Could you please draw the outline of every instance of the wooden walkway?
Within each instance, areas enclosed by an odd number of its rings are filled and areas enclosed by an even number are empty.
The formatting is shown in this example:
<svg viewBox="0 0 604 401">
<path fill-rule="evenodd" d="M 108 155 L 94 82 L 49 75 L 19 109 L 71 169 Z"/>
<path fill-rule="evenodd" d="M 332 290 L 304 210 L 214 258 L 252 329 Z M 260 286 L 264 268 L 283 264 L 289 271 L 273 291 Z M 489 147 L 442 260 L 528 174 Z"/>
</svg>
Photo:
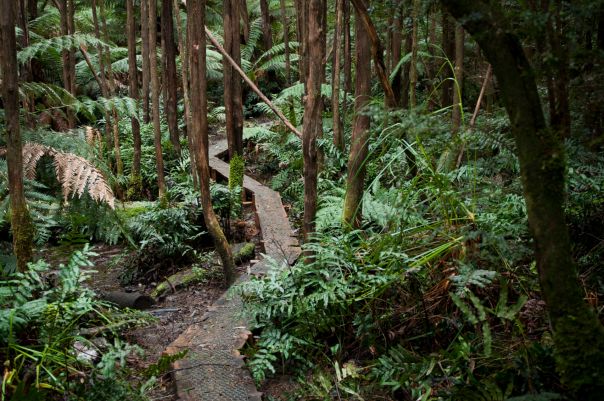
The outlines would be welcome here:
<svg viewBox="0 0 604 401">
<path fill-rule="evenodd" d="M 202 318 L 200 323 L 189 326 L 166 350 L 166 354 L 173 354 L 186 349 L 190 350 L 187 357 L 174 363 L 174 380 L 178 396 L 181 400 L 196 401 L 261 401 L 261 394 L 257 390 L 239 352 L 250 334 L 245 320 L 242 316 L 243 306 L 239 294 L 224 294 L 215 303 Z M 276 260 L 292 263 L 299 257 L 300 251 L 297 240 L 294 236 L 279 193 L 269 188 L 250 177 L 244 176 L 244 189 L 252 194 L 257 222 L 262 234 L 264 254 Z M 210 165 L 215 174 L 227 178 L 229 174 L 229 165 L 218 157 L 227 150 L 226 140 L 222 140 L 210 145 Z M 251 275 L 264 273 L 268 267 L 265 258 L 252 267 Z M 236 282 L 240 283 L 249 279 L 250 275 L 244 274 Z"/>
</svg>

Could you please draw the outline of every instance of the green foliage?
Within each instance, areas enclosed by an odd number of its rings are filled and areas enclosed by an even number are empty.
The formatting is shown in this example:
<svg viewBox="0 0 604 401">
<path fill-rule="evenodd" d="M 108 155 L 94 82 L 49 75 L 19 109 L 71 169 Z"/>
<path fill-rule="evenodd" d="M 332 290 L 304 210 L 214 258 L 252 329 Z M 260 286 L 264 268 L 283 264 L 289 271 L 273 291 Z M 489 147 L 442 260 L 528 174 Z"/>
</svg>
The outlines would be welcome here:
<svg viewBox="0 0 604 401">
<path fill-rule="evenodd" d="M 60 265 L 58 271 L 53 272 L 48 264 L 42 261 L 30 265 L 28 272 L 11 274 L 0 282 L 0 354 L 5 362 L 5 372 L 3 384 L 3 396 L 17 393 L 25 386 L 36 388 L 41 394 L 70 395 L 85 392 L 90 383 L 69 381 L 70 375 L 79 372 L 89 372 L 93 380 L 101 383 L 105 380 L 123 380 L 123 370 L 126 365 L 125 357 L 136 349 L 123 343 L 116 338 L 113 345 L 99 346 L 98 339 L 83 337 L 82 329 L 100 326 L 110 327 L 119 321 L 121 325 L 139 321 L 138 317 L 119 314 L 104 303 L 96 300 L 93 292 L 82 285 L 87 276 L 83 269 L 89 269 L 92 265 L 88 258 L 94 255 L 86 245 L 83 250 L 74 253 L 67 265 Z M 100 357 L 98 364 L 94 358 L 97 353 Z M 116 359 L 122 364 L 115 364 Z"/>
</svg>

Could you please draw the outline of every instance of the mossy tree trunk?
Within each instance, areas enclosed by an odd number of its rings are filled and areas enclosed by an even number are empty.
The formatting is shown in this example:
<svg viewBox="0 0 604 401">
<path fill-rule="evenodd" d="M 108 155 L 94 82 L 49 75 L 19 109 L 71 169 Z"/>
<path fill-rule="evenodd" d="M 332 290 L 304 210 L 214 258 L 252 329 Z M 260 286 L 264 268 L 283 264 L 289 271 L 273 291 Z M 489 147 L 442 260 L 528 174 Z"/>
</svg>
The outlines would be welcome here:
<svg viewBox="0 0 604 401">
<path fill-rule="evenodd" d="M 197 154 L 195 158 L 197 165 L 198 176 L 200 180 L 201 200 L 203 210 L 204 220 L 209 232 L 213 239 L 217 251 L 221 258 L 226 284 L 231 285 L 235 279 L 235 267 L 232 252 L 213 209 L 210 190 L 209 147 L 208 133 L 207 102 L 206 57 L 205 18 L 205 0 L 189 0 L 187 4 L 189 20 L 195 22 L 190 24 L 190 37 L 188 50 L 190 59 L 190 85 L 191 93 L 192 137 Z"/>
<path fill-rule="evenodd" d="M 343 214 L 342 218 L 345 228 L 360 228 L 362 216 L 361 210 L 366 170 L 366 161 L 368 153 L 368 132 L 370 124 L 370 117 L 361 113 L 370 100 L 371 82 L 371 47 L 369 35 L 366 30 L 366 26 L 359 17 L 359 12 L 357 8 L 355 29 L 356 35 L 356 61 L 355 116 L 348 166 L 347 186 Z"/>
<path fill-rule="evenodd" d="M 142 99 L 143 121 L 146 125 L 151 121 L 150 114 L 150 82 L 151 78 L 150 74 L 149 53 L 150 49 L 149 38 L 149 9 L 148 11 L 149 4 L 147 0 L 141 0 L 140 3 L 141 25 L 141 39 L 142 47 L 141 45 L 142 65 Z"/>
<path fill-rule="evenodd" d="M 341 65 L 341 39 L 342 33 L 344 0 L 336 0 L 336 24 L 333 43 L 334 48 L 333 55 L 332 80 L 332 102 L 333 124 L 333 142 L 335 147 L 341 151 L 344 151 L 344 134 L 342 120 L 340 113 L 340 87 Z"/>
<path fill-rule="evenodd" d="M 32 259 L 33 224 L 27 208 L 23 184 L 23 171 L 22 144 L 20 132 L 19 109 L 18 66 L 16 58 L 16 37 L 15 33 L 16 11 L 16 3 L 12 0 L 2 0 L 0 4 L 2 12 L 0 14 L 0 37 L 2 44 L 0 51 L 0 62 L 2 85 L 2 98 L 4 109 L 4 117 L 5 123 L 4 134 L 6 135 L 8 176 L 11 212 L 11 226 L 13 238 L 13 248 L 17 261 L 18 271 L 26 271 L 28 262 Z"/>
<path fill-rule="evenodd" d="M 546 125 L 533 73 L 519 40 L 510 30 L 503 16 L 485 1 L 450 0 L 441 2 L 476 40 L 490 63 L 497 78 L 504 103 L 512 124 L 512 133 L 515 138 L 530 228 L 535 242 L 537 264 L 542 292 L 553 327 L 557 366 L 564 383 L 575 392 L 578 400 L 600 400 L 604 389 L 604 328 L 598 320 L 594 312 L 584 301 L 571 254 L 571 244 L 563 210 L 564 196 L 565 154 L 558 134 Z"/>
</svg>

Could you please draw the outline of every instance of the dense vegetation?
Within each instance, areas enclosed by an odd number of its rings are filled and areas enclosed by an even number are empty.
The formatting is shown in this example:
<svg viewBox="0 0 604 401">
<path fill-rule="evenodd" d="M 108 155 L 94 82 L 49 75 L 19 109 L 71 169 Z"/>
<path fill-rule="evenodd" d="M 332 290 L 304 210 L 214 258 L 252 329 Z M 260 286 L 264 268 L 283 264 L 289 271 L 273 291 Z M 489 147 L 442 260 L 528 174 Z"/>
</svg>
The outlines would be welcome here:
<svg viewBox="0 0 604 401">
<path fill-rule="evenodd" d="M 221 278 L 228 286 L 234 281 L 233 228 L 242 216 L 242 173 L 254 175 L 280 192 L 303 245 L 303 256 L 291 266 L 273 262 L 270 273 L 237 286 L 255 333 L 247 346 L 248 366 L 256 381 L 276 397 L 271 385 L 280 377 L 290 377 L 289 391 L 279 399 L 332 400 L 597 400 L 604 389 L 604 153 L 604 3 L 600 0 L 563 1 L 299 0 L 125 0 L 0 0 L 3 135 L 0 141 L 0 354 L 3 364 L 2 399 L 145 399 L 168 362 L 162 360 L 144 372 L 132 372 L 126 360 L 140 349 L 122 341 L 123 329 L 150 321 L 144 313 L 116 309 L 88 288 L 93 244 L 117 245 L 127 250 L 121 281 L 152 283 L 187 265 L 202 266 L 213 243 L 223 269 Z M 232 174 L 228 182 L 210 182 L 208 142 L 225 135 Z M 50 254 L 72 254 L 62 265 Z"/>
</svg>

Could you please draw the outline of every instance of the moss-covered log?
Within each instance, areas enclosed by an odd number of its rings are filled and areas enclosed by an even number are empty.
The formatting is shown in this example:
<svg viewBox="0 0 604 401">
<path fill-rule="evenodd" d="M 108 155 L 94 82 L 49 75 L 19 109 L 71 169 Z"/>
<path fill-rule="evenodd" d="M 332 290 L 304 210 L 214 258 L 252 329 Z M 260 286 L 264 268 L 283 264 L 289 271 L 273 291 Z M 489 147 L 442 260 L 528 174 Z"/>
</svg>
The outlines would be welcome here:
<svg viewBox="0 0 604 401">
<path fill-rule="evenodd" d="M 565 155 L 560 139 L 546 124 L 533 73 L 519 40 L 510 30 L 505 18 L 496 7 L 484 1 L 451 0 L 441 2 L 476 40 L 493 67 L 512 126 L 512 133 L 515 138 L 530 228 L 535 241 L 537 263 L 541 287 L 553 327 L 557 364 L 563 382 L 575 392 L 577 399 L 586 400 L 601 399 L 604 388 L 604 329 L 591 308 L 584 302 L 582 292 L 577 280 L 576 267 L 571 255 L 570 238 L 563 211 L 565 171 Z"/>
</svg>

